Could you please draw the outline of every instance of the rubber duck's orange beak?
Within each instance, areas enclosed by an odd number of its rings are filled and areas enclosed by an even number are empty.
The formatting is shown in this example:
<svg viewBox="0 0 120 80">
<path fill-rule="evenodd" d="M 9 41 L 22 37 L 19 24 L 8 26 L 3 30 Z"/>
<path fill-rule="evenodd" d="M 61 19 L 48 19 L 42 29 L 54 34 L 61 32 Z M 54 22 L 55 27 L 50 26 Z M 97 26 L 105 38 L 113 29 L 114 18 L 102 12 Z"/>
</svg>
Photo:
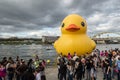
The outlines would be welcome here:
<svg viewBox="0 0 120 80">
<path fill-rule="evenodd" d="M 80 30 L 80 28 L 74 24 L 70 24 L 66 29 L 66 30 L 71 31 L 76 31 Z"/>
</svg>

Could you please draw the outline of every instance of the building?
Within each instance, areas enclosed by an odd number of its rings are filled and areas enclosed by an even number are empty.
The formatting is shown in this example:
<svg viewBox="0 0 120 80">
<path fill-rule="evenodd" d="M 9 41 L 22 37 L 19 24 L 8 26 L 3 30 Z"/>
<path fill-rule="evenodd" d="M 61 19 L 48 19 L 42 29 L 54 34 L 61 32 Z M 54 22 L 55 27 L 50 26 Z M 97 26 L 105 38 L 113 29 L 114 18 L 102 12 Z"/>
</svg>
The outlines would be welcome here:
<svg viewBox="0 0 120 80">
<path fill-rule="evenodd" d="M 52 43 L 58 39 L 60 37 L 58 36 L 42 36 L 42 42 L 45 43 Z"/>
</svg>

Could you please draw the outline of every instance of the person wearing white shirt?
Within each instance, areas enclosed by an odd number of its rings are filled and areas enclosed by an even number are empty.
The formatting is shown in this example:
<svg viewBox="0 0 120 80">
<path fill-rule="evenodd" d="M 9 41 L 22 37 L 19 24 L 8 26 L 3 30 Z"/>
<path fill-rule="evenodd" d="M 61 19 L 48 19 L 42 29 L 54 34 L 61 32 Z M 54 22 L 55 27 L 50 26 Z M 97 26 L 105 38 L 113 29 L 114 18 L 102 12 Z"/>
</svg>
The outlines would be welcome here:
<svg viewBox="0 0 120 80">
<path fill-rule="evenodd" d="M 36 79 L 34 80 L 41 80 L 41 76 L 40 69 L 37 69 L 36 72 Z"/>
<path fill-rule="evenodd" d="M 36 79 L 37 80 L 41 80 L 41 76 L 40 71 L 38 74 L 37 72 Z"/>
</svg>

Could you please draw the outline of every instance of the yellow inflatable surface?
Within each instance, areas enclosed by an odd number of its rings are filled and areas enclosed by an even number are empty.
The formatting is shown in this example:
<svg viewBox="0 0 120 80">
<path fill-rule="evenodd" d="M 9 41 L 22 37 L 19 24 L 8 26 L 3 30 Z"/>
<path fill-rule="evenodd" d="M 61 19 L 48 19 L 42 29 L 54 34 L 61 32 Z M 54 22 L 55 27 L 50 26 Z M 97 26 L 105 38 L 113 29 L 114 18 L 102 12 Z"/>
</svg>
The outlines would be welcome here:
<svg viewBox="0 0 120 80">
<path fill-rule="evenodd" d="M 66 55 L 67 56 L 69 52 L 72 55 L 74 55 L 75 52 L 78 56 L 86 54 L 90 54 L 95 48 L 96 46 L 95 42 L 88 37 L 86 33 L 87 29 L 87 24 L 85 20 L 85 19 L 80 16 L 76 14 L 70 14 L 72 15 L 68 15 L 62 22 L 61 27 L 61 32 L 62 34 L 59 39 L 55 41 L 54 46 L 58 54 Z"/>
</svg>

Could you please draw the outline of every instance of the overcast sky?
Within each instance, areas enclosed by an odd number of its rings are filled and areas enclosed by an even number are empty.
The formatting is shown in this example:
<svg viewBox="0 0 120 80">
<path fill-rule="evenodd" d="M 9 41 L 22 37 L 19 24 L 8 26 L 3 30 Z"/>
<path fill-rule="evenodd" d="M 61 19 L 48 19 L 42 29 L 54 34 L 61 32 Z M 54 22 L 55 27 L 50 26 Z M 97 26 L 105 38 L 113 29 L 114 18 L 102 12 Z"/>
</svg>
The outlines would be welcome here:
<svg viewBox="0 0 120 80">
<path fill-rule="evenodd" d="M 60 30 L 59 25 L 60 27 L 61 22 L 64 18 L 65 17 L 70 14 L 75 13 L 80 15 L 86 19 L 88 27 L 88 31 L 87 29 L 88 34 L 93 34 L 101 32 L 119 32 L 120 30 L 120 0 L 0 0 L 0 37 L 9 37 L 13 36 L 22 37 L 40 37 L 43 35 L 61 35 Z"/>
</svg>

